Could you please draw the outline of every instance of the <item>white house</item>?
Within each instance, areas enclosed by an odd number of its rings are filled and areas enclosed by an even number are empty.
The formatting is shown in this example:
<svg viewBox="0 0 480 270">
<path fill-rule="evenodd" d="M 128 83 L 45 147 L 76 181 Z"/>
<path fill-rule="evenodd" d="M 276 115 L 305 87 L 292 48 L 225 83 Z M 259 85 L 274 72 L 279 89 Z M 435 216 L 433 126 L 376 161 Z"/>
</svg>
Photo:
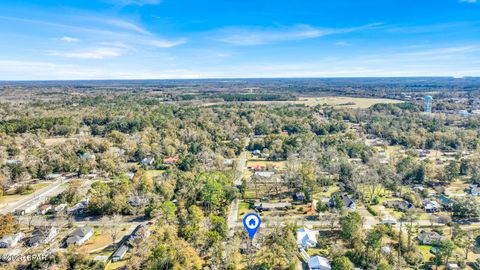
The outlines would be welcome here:
<svg viewBox="0 0 480 270">
<path fill-rule="evenodd" d="M 319 233 L 318 231 L 308 229 L 308 228 L 303 227 L 297 230 L 297 246 L 300 248 L 306 249 L 317 246 L 317 237 Z"/>
<path fill-rule="evenodd" d="M 275 172 L 265 172 L 261 171 L 259 172 L 255 172 L 255 175 L 261 177 L 265 178 L 269 178 L 275 174 Z"/>
<path fill-rule="evenodd" d="M 70 214 L 76 214 L 80 213 L 85 210 L 88 206 L 89 202 L 89 199 L 86 199 L 76 204 L 72 207 L 67 210 L 67 213 Z"/>
<path fill-rule="evenodd" d="M 40 226 L 42 227 L 37 227 L 33 229 L 32 235 L 28 241 L 28 245 L 31 246 L 35 246 L 41 244 L 46 244 L 50 242 L 55 238 L 58 233 L 57 229 L 55 227 L 51 226 Z"/>
<path fill-rule="evenodd" d="M 308 258 L 307 262 L 310 270 L 331 270 L 331 266 L 330 263 L 327 258 L 326 258 L 319 256 L 315 256 Z"/>
<path fill-rule="evenodd" d="M 470 194 L 473 196 L 480 196 L 480 187 L 477 185 L 471 185 L 470 188 Z"/>
<path fill-rule="evenodd" d="M 76 229 L 71 233 L 69 234 L 67 239 L 66 242 L 67 245 L 77 245 L 77 246 L 81 245 L 87 241 L 92 237 L 94 232 L 93 228 L 86 226 L 85 227 L 81 227 Z"/>
<path fill-rule="evenodd" d="M 1 239 L 0 240 L 0 248 L 10 248 L 16 246 L 19 241 L 24 237 L 23 233 L 20 232 L 20 233 L 5 236 Z"/>
</svg>

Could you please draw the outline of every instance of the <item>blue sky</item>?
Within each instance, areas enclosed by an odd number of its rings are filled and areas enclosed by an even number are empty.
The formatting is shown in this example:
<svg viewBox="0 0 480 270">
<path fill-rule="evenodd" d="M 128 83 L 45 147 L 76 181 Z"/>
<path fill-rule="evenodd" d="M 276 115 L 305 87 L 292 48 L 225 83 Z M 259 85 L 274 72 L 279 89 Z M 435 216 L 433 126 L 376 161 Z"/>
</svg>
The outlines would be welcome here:
<svg viewBox="0 0 480 270">
<path fill-rule="evenodd" d="M 105 0 L 22 0 L 1 0 L 0 5 L 0 80 L 137 79 L 279 77 L 359 77 L 382 76 L 480 76 L 480 0 L 328 0 Z"/>
</svg>

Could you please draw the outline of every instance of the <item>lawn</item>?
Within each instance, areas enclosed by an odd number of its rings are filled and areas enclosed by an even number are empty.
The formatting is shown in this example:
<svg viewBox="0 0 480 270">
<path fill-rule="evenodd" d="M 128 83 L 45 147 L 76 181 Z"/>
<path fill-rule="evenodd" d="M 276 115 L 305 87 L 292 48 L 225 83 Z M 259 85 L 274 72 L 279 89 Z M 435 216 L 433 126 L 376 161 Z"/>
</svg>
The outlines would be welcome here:
<svg viewBox="0 0 480 270">
<path fill-rule="evenodd" d="M 238 216 L 239 218 L 246 214 L 249 210 L 249 204 L 245 202 L 240 202 L 238 208 Z"/>
<path fill-rule="evenodd" d="M 149 170 L 145 172 L 149 175 L 149 176 L 154 177 L 158 176 L 164 173 L 166 171 L 164 170 Z"/>
<path fill-rule="evenodd" d="M 257 160 L 248 160 L 246 165 L 248 166 L 246 167 L 260 166 L 264 166 L 273 167 L 278 170 L 285 169 L 287 164 L 286 161 L 275 161 Z"/>
<path fill-rule="evenodd" d="M 320 255 L 321 256 L 325 256 L 325 255 L 327 252 L 327 250 L 318 248 L 308 248 L 310 249 L 306 250 L 307 254 L 310 256 Z"/>
<path fill-rule="evenodd" d="M 112 243 L 111 235 L 107 234 L 109 233 L 99 229 L 95 229 L 95 232 L 93 236 L 83 245 L 77 249 L 81 252 L 84 252 L 89 253 L 98 249 L 100 249 L 107 246 Z"/>
<path fill-rule="evenodd" d="M 105 269 L 108 270 L 123 269 L 123 267 L 125 267 L 128 261 L 128 259 L 126 255 L 123 260 L 117 262 L 113 262 L 109 263 Z"/>
<path fill-rule="evenodd" d="M 430 251 L 432 247 L 431 246 L 423 245 L 419 245 L 418 248 L 423 257 L 423 261 L 424 261 L 428 262 L 433 255 Z"/>
</svg>

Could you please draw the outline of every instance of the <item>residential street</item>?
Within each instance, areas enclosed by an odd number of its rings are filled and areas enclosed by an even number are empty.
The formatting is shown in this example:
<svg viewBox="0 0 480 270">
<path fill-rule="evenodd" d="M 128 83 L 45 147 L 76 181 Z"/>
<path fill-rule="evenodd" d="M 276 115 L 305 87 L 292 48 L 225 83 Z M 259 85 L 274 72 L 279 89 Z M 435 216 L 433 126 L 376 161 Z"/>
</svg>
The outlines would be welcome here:
<svg viewBox="0 0 480 270">
<path fill-rule="evenodd" d="M 0 210 L 0 214 L 4 214 L 12 212 L 26 205 L 32 201 L 40 197 L 51 197 L 56 195 L 62 192 L 66 189 L 66 185 L 62 185 L 62 183 L 66 183 L 66 181 L 57 180 L 48 186 L 41 189 L 31 194 L 26 196 L 20 200 L 14 203 L 7 204 L 1 205 Z"/>
</svg>

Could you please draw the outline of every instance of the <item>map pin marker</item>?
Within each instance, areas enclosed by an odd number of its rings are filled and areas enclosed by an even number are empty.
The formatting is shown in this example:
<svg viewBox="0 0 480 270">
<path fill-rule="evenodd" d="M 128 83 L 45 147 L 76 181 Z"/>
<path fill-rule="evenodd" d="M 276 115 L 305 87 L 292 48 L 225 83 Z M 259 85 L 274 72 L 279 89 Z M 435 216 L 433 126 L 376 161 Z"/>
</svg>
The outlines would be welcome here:
<svg viewBox="0 0 480 270">
<path fill-rule="evenodd" d="M 243 222 L 245 228 L 248 232 L 251 239 L 253 239 L 259 227 L 260 227 L 261 221 L 260 217 L 256 214 L 252 213 L 249 213 L 244 217 Z"/>
</svg>

